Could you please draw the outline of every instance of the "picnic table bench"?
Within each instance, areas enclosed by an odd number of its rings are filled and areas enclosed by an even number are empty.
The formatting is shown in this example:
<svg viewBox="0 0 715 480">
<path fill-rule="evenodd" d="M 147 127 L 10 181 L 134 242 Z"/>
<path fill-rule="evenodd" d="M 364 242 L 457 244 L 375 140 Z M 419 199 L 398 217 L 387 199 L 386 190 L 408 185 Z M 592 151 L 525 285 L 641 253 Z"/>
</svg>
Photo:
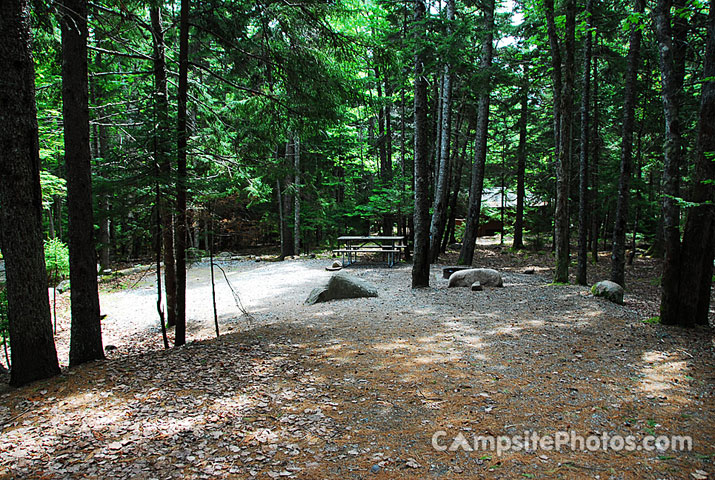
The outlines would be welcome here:
<svg viewBox="0 0 715 480">
<path fill-rule="evenodd" d="M 401 236 L 340 236 L 337 241 L 344 243 L 344 247 L 333 250 L 333 253 L 340 253 L 343 261 L 343 265 L 347 266 L 355 262 L 357 255 L 364 253 L 368 254 L 372 253 L 383 254 L 387 256 L 388 267 L 392 267 L 396 262 L 400 260 L 402 253 L 406 247 L 404 243 L 405 237 Z"/>
</svg>

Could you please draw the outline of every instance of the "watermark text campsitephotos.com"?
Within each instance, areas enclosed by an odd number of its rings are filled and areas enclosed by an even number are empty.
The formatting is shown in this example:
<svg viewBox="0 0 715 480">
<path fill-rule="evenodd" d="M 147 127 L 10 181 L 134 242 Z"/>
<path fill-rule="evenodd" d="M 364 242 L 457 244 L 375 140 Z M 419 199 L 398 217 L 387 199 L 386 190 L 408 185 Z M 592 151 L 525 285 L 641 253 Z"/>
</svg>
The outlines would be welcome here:
<svg viewBox="0 0 715 480">
<path fill-rule="evenodd" d="M 560 451 L 564 450 L 593 452 L 600 451 L 628 452 L 639 451 L 691 451 L 693 447 L 692 437 L 675 435 L 667 436 L 663 435 L 659 436 L 650 435 L 639 438 L 632 435 L 623 435 L 604 433 L 583 436 L 574 431 L 560 431 L 547 435 L 541 435 L 537 432 L 527 431 L 513 435 L 466 435 L 461 432 L 451 436 L 444 430 L 434 432 L 431 440 L 432 446 L 436 451 L 493 452 L 499 455 L 507 452 L 530 451 Z"/>
</svg>

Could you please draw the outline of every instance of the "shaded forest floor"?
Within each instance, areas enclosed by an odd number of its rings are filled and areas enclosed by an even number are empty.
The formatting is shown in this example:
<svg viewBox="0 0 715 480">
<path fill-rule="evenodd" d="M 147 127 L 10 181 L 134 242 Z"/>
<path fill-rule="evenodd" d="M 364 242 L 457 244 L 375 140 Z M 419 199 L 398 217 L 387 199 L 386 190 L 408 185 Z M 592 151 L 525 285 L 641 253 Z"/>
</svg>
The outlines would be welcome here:
<svg viewBox="0 0 715 480">
<path fill-rule="evenodd" d="M 640 258 L 628 269 L 626 303 L 623 307 L 592 297 L 584 286 L 550 285 L 552 257 L 486 247 L 478 249 L 474 264 L 502 270 L 506 288 L 472 292 L 468 289 L 447 289 L 438 264 L 432 268 L 431 288 L 411 291 L 409 264 L 390 269 L 378 264 L 359 264 L 344 270 L 377 285 L 379 298 L 337 301 L 309 306 L 302 304 L 311 288 L 327 277 L 328 259 L 286 261 L 279 263 L 236 262 L 224 268 L 253 319 L 241 316 L 224 281 L 218 288 L 222 330 L 227 333 L 214 340 L 206 267 L 196 266 L 189 273 L 190 344 L 164 352 L 152 307 L 151 275 L 120 280 L 102 292 L 105 344 L 113 344 L 107 360 L 69 370 L 59 377 L 0 394 L 0 478 L 401 478 L 548 478 L 653 479 L 712 478 L 715 449 L 713 342 L 711 329 L 683 330 L 643 322 L 658 313 L 658 263 Z M 693 440 L 693 451 L 593 452 L 535 449 L 497 453 L 490 451 L 436 451 L 431 444 L 434 432 L 445 431 L 439 443 L 448 445 L 460 431 L 471 443 L 472 435 L 517 435 L 527 430 L 544 436 L 572 430 L 581 435 L 690 435 Z M 62 361 L 66 361 L 66 298 L 61 297 L 58 345 Z M 590 283 L 607 277 L 605 255 L 589 277 Z M 451 253 L 442 261 L 446 266 L 457 258 Z"/>
</svg>

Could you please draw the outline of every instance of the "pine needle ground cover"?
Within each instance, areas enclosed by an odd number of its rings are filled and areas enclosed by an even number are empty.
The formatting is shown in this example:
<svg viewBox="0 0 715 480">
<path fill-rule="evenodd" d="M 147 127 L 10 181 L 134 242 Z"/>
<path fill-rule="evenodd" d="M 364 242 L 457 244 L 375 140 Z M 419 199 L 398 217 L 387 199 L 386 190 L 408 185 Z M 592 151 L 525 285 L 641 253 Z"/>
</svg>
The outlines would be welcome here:
<svg viewBox="0 0 715 480">
<path fill-rule="evenodd" d="M 189 270 L 189 317 L 194 319 L 187 346 L 163 351 L 155 315 L 145 313 L 153 304 L 151 273 L 131 288 L 102 292 L 105 343 L 114 345 L 107 359 L 67 371 L 61 376 L 0 394 L 0 477 L 5 478 L 423 478 L 694 478 L 713 471 L 712 337 L 705 331 L 668 328 L 647 320 L 658 314 L 657 263 L 639 258 L 630 269 L 624 307 L 591 297 L 587 287 L 551 284 L 551 255 L 514 254 L 494 248 L 479 248 L 475 265 L 496 268 L 503 273 L 505 288 L 473 292 L 466 288 L 447 289 L 439 268 L 432 267 L 431 289 L 409 289 L 410 270 L 407 264 L 390 269 L 370 265 L 346 270 L 378 286 L 379 297 L 306 306 L 302 303 L 313 285 L 325 277 L 325 259 L 271 263 L 238 262 L 228 267 L 229 276 L 253 317 L 250 321 L 231 312 L 231 294 L 223 284 L 217 291 L 223 336 L 214 340 L 210 302 L 200 265 Z M 573 430 L 581 435 L 692 436 L 691 451 L 584 451 L 535 449 L 501 452 L 434 449 L 434 434 L 444 432 L 438 443 L 446 446 L 460 433 L 471 442 L 474 435 L 516 435 L 526 431 L 549 435 Z M 68 319 L 60 318 L 58 348 L 61 364 L 68 360 L 61 338 L 68 335 Z M 122 301 L 131 301 L 135 311 L 121 311 Z M 599 264 L 590 270 L 594 281 L 600 279 Z"/>
</svg>

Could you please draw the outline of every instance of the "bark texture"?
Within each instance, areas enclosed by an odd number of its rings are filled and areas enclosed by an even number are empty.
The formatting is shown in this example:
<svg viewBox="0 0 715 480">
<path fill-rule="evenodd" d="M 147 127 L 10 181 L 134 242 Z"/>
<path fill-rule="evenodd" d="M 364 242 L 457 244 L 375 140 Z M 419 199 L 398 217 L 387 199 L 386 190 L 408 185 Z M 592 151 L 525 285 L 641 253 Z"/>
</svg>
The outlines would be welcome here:
<svg viewBox="0 0 715 480">
<path fill-rule="evenodd" d="M 563 283 L 568 283 L 569 279 L 570 247 L 570 227 L 569 204 L 571 149 L 571 131 L 573 119 L 574 63 L 575 35 L 575 0 L 566 0 L 566 18 L 564 47 L 566 55 L 563 67 L 563 78 L 562 91 L 560 96 L 559 129 L 559 144 L 557 166 L 556 208 L 554 221 L 555 267 L 554 282 Z"/>
<path fill-rule="evenodd" d="M 98 359 L 104 359 L 98 293 L 91 178 L 91 159 L 89 129 L 87 46 L 87 2 L 80 0 L 64 0 L 61 19 L 62 43 L 62 87 L 65 158 L 67 177 L 68 237 L 71 291 L 71 334 L 69 359 L 71 366 Z"/>
<path fill-rule="evenodd" d="M 680 59 L 674 53 L 673 30 L 670 17 L 670 2 L 666 0 L 658 0 L 653 13 L 655 30 L 658 46 L 662 85 L 662 95 L 665 123 L 664 163 L 662 176 L 663 190 L 662 210 L 663 216 L 664 259 L 661 286 L 661 323 L 674 325 L 681 323 L 680 314 L 678 310 L 679 301 L 680 259 L 681 252 L 679 223 L 680 217 L 680 210 L 676 200 L 679 195 L 679 181 L 682 152 L 682 145 L 680 121 L 680 114 L 682 78 L 679 72 Z"/>
<path fill-rule="evenodd" d="M 300 145 L 300 140 L 297 134 L 294 138 L 294 167 L 295 183 L 294 206 L 294 252 L 296 255 L 300 255 L 301 237 L 300 214 L 301 203 L 300 194 Z"/>
<path fill-rule="evenodd" d="M 424 54 L 420 46 L 424 36 L 424 27 L 423 22 L 426 11 L 424 0 L 415 0 L 414 23 L 414 39 L 417 46 L 414 69 L 415 77 L 414 110 L 414 140 L 415 144 L 414 159 L 415 164 L 414 177 L 414 253 L 412 272 L 412 288 L 429 287 L 429 274 L 430 270 L 429 257 L 429 158 L 427 111 L 427 80 L 424 75 Z"/>
<path fill-rule="evenodd" d="M 181 6 L 179 30 L 179 75 L 178 96 L 177 135 L 177 204 L 175 249 L 176 253 L 176 313 L 175 346 L 185 344 L 186 328 L 186 211 L 187 193 L 186 176 L 188 131 L 187 126 L 188 72 L 189 0 L 181 0 Z"/>
<path fill-rule="evenodd" d="M 157 128 L 155 135 L 155 160 L 159 166 L 159 197 L 161 201 L 158 205 L 162 224 L 163 259 L 164 263 L 164 284 L 166 295 L 166 321 L 169 326 L 176 326 L 176 270 L 174 252 L 173 218 L 168 196 L 168 186 L 172 184 L 172 171 L 169 145 L 170 131 L 168 109 L 168 95 L 164 38 L 162 26 L 162 16 L 160 7 L 153 5 L 150 9 L 154 55 L 155 105 Z"/>
<path fill-rule="evenodd" d="M 679 290 L 678 323 L 685 326 L 700 325 L 707 325 L 713 270 L 713 257 L 715 253 L 715 186 L 711 183 L 715 175 L 715 12 L 711 4 L 708 20 L 708 31 L 701 97 L 695 180 L 691 201 L 699 204 L 689 211 L 683 237 L 681 257 L 681 276 Z"/>
<path fill-rule="evenodd" d="M 0 234 L 6 270 L 9 330 L 11 350 L 11 385 L 18 386 L 60 373 L 52 332 L 43 247 L 41 216 L 42 206 L 39 172 L 40 165 L 35 96 L 35 78 L 31 44 L 29 5 L 26 0 L 13 0 L 0 2 L 0 125 L 0 149 L 3 153 L 0 157 Z"/>
<path fill-rule="evenodd" d="M 598 55 L 593 57 L 593 77 L 592 81 L 593 87 L 593 106 L 592 110 L 593 116 L 592 128 L 593 134 L 591 165 L 591 189 L 590 200 L 592 201 L 591 216 L 590 244 L 591 248 L 591 258 L 594 263 L 598 263 L 598 245 L 601 217 L 600 213 L 601 209 L 598 201 L 599 197 L 599 172 L 600 150 L 601 144 L 599 122 L 599 98 Z M 596 33 L 596 47 L 598 50 L 598 38 Z"/>
<path fill-rule="evenodd" d="M 578 234 L 578 258 L 576 279 L 578 284 L 587 285 L 588 227 L 589 193 L 588 184 L 589 145 L 590 131 L 590 84 L 592 45 L 592 7 L 593 1 L 588 0 L 586 10 L 589 21 L 589 29 L 585 36 L 583 51 L 583 66 L 581 112 L 581 126 L 579 172 L 579 211 Z"/>
</svg>

